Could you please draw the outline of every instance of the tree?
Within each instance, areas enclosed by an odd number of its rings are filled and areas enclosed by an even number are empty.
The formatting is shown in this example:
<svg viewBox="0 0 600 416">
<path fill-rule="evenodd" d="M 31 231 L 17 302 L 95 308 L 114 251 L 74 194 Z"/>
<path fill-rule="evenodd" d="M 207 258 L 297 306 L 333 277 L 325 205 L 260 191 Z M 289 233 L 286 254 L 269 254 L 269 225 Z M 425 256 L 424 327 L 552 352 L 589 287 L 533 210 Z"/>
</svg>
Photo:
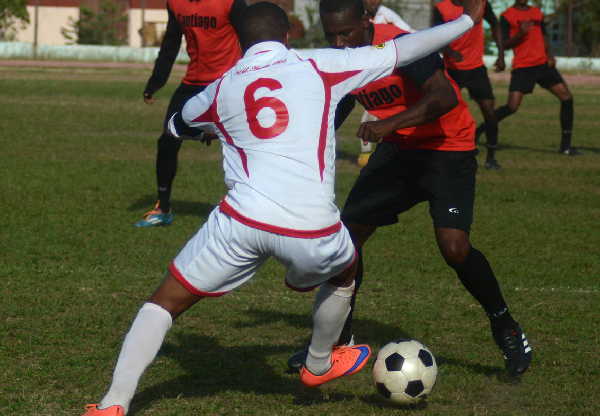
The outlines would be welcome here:
<svg viewBox="0 0 600 416">
<path fill-rule="evenodd" d="M 0 41 L 9 41 L 14 40 L 18 29 L 23 29 L 30 22 L 26 6 L 26 0 L 0 0 Z"/>
<path fill-rule="evenodd" d="M 91 9 L 84 6 L 80 7 L 80 16 L 78 20 L 70 19 L 68 28 L 61 28 L 61 32 L 70 45 L 71 44 L 122 45 L 126 43 L 125 35 L 122 29 L 127 21 L 127 17 L 118 3 L 114 0 L 102 0 L 99 7 L 99 11 L 95 12 Z"/>
</svg>

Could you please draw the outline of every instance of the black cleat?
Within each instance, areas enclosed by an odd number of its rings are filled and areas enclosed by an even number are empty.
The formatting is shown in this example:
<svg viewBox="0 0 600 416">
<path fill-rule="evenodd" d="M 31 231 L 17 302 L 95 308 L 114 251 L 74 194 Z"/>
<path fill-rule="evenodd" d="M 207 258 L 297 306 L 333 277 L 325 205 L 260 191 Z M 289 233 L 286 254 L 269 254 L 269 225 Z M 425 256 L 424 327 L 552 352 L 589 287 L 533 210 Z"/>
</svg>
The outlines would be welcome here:
<svg viewBox="0 0 600 416">
<path fill-rule="evenodd" d="M 559 153 L 563 155 L 570 156 L 577 156 L 582 155 L 582 152 L 576 148 L 572 147 L 570 147 L 568 148 L 559 150 Z"/>
<path fill-rule="evenodd" d="M 484 165 L 485 169 L 490 170 L 499 170 L 501 169 L 501 165 L 498 163 L 496 159 L 495 159 L 486 160 L 486 161 Z"/>
<path fill-rule="evenodd" d="M 308 352 L 308 346 L 304 349 L 296 352 L 288 359 L 287 363 L 289 372 L 299 372 L 303 365 L 305 364 Z"/>
<path fill-rule="evenodd" d="M 519 376 L 527 370 L 532 360 L 532 349 L 524 333 L 518 323 L 515 322 L 513 326 L 508 327 L 501 330 L 493 330 L 493 334 L 495 342 L 503 352 L 505 361 L 505 366 L 509 374 L 514 377 Z"/>
</svg>

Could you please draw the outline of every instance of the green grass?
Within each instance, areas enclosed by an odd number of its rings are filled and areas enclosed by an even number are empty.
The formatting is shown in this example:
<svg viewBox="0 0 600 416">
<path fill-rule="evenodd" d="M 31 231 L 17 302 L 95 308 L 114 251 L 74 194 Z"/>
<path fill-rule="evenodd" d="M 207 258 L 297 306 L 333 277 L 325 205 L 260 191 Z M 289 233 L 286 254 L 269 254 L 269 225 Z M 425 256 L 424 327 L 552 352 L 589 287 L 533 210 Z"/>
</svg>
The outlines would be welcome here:
<svg viewBox="0 0 600 416">
<path fill-rule="evenodd" d="M 307 340 L 312 295 L 292 293 L 282 284 L 283 267 L 270 261 L 251 283 L 226 297 L 201 301 L 172 327 L 160 355 L 141 380 L 131 415 L 387 415 L 392 414 L 501 416 L 600 415 L 600 161 L 599 127 L 600 84 L 572 87 L 576 98 L 575 142 L 586 155 L 569 159 L 556 154 L 559 138 L 558 103 L 541 88 L 525 100 L 520 111 L 501 125 L 499 160 L 505 169 L 498 172 L 479 171 L 473 242 L 491 261 L 515 317 L 521 321 L 535 350 L 535 362 L 521 383 L 509 383 L 503 376 L 501 355 L 490 339 L 486 318 L 438 254 L 426 205 L 422 204 L 402 216 L 400 224 L 381 229 L 366 248 L 366 278 L 358 306 L 355 332 L 359 340 L 376 347 L 401 336 L 415 337 L 430 347 L 440 363 L 438 382 L 424 409 L 398 409 L 381 402 L 371 384 L 369 370 L 314 391 L 301 387 L 295 375 L 285 374 L 286 358 Z M 224 193 L 219 145 L 205 148 L 195 143 L 184 144 L 172 202 L 177 219 L 170 228 L 136 229 L 132 225 L 154 201 L 154 150 L 168 98 L 176 83 L 171 83 L 159 94 L 156 106 L 143 105 L 141 94 L 148 70 L 0 68 L 0 105 L 2 117 L 0 165 L 1 224 L 0 254 L 0 415 L 80 415 L 83 404 L 98 401 L 108 385 L 121 340 L 139 306 L 159 282 L 170 259 L 201 224 Z M 353 137 L 360 116 L 357 111 L 340 133 L 337 194 L 341 205 L 359 171 L 353 164 L 359 145 Z M 496 87 L 499 104 L 505 101 L 506 83 Z"/>
</svg>

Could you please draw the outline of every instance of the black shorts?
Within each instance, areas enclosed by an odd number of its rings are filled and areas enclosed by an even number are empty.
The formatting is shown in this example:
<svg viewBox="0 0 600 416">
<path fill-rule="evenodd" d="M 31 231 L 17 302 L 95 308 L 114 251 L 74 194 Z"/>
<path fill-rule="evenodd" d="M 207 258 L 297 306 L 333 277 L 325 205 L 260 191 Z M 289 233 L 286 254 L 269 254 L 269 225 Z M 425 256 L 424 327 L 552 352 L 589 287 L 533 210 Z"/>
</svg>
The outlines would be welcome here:
<svg viewBox="0 0 600 416">
<path fill-rule="evenodd" d="M 565 83 L 561 75 L 555 67 L 550 67 L 546 64 L 515 69 L 511 72 L 511 79 L 509 89 L 509 91 L 518 91 L 524 94 L 528 94 L 533 92 L 536 83 L 542 87 L 548 89 L 560 83 Z"/>
<path fill-rule="evenodd" d="M 469 232 L 473 217 L 473 213 L 477 164 L 474 151 L 401 150 L 394 144 L 385 142 L 378 145 L 374 153 L 370 156 L 368 164 L 362 169 L 349 195 L 342 212 L 342 219 L 346 224 L 355 223 L 367 225 L 382 226 L 398 222 L 398 215 L 422 201 L 429 201 L 429 211 L 435 227 L 454 228 Z"/>
<path fill-rule="evenodd" d="M 165 117 L 164 121 L 164 125 L 165 129 L 170 117 L 177 112 L 181 111 L 186 102 L 192 97 L 204 90 L 206 87 L 206 85 L 193 85 L 181 83 L 178 87 L 174 92 L 170 100 Z"/>
<path fill-rule="evenodd" d="M 466 88 L 471 98 L 475 100 L 486 100 L 484 99 L 494 100 L 494 96 L 490 80 L 488 76 L 487 69 L 484 65 L 470 70 L 463 70 L 447 69 L 448 73 L 460 88 Z"/>
</svg>

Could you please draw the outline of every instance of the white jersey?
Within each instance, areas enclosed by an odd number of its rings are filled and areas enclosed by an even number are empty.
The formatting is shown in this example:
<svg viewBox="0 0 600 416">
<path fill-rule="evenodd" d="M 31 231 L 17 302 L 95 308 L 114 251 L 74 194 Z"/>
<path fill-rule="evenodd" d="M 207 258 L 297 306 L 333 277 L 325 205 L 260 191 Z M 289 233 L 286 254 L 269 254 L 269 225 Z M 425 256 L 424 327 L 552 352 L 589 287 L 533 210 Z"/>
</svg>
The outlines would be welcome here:
<svg viewBox="0 0 600 416">
<path fill-rule="evenodd" d="M 336 105 L 347 93 L 374 80 L 390 75 L 395 67 L 397 56 L 394 43 L 346 50 L 326 49 L 301 51 L 288 50 L 283 44 L 276 42 L 262 42 L 251 47 L 233 68 L 199 94 L 189 100 L 182 110 L 183 121 L 191 127 L 211 127 L 222 141 L 224 172 L 228 191 L 220 205 L 221 211 L 249 226 L 283 235 L 305 238 L 316 238 L 337 232 L 341 227 L 339 211 L 334 200 L 335 147 L 334 120 Z M 170 122 L 171 133 L 177 134 Z"/>
<path fill-rule="evenodd" d="M 405 21 L 395 12 L 391 9 L 382 5 L 380 5 L 372 21 L 375 24 L 392 24 L 401 29 L 408 32 L 414 32 L 410 25 Z"/>
</svg>

